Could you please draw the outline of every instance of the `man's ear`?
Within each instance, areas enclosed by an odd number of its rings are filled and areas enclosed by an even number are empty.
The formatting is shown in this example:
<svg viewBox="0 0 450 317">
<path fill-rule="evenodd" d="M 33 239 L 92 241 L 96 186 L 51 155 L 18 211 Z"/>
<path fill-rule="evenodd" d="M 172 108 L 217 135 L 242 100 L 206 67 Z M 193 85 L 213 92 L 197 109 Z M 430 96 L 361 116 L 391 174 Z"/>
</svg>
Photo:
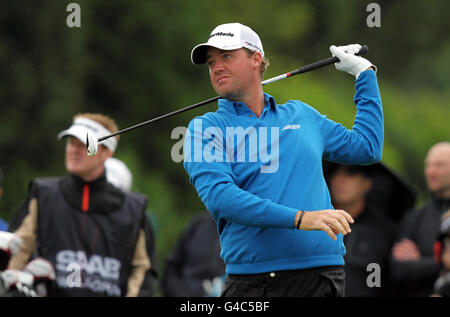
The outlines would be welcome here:
<svg viewBox="0 0 450 317">
<path fill-rule="evenodd" d="M 263 59 L 261 53 L 255 51 L 253 55 L 252 56 L 253 66 L 254 64 L 255 69 L 259 69 Z"/>
</svg>

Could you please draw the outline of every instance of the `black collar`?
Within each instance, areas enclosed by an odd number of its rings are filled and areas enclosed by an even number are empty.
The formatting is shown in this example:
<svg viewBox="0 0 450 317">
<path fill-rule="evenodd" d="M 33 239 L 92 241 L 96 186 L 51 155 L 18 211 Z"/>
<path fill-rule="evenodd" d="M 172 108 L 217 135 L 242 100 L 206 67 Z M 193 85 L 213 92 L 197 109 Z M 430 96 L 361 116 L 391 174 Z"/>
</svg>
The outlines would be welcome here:
<svg viewBox="0 0 450 317">
<path fill-rule="evenodd" d="M 122 206 L 125 196 L 122 191 L 111 184 L 107 181 L 105 172 L 98 178 L 91 182 L 86 182 L 80 177 L 70 174 L 60 179 L 60 186 L 65 199 L 69 202 L 69 204 L 83 212 L 83 200 L 85 200 L 84 196 L 88 195 L 88 203 L 86 212 L 93 213 L 100 213 L 104 214 L 112 212 L 116 210 Z"/>
</svg>

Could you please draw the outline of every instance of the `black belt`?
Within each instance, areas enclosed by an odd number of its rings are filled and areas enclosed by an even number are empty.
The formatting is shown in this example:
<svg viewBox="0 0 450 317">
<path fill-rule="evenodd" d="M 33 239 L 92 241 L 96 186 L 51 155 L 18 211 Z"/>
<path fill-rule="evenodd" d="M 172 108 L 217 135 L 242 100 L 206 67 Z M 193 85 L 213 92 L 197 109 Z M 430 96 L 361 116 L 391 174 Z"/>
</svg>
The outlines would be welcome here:
<svg viewBox="0 0 450 317">
<path fill-rule="evenodd" d="M 270 272 L 251 274 L 228 274 L 228 277 L 232 279 L 246 279 L 246 280 L 250 279 L 267 278 L 282 277 L 286 277 L 307 274 L 313 274 L 334 271 L 343 271 L 345 267 L 341 266 L 328 266 L 324 267 L 318 267 L 305 269 L 293 270 L 274 271 Z"/>
</svg>

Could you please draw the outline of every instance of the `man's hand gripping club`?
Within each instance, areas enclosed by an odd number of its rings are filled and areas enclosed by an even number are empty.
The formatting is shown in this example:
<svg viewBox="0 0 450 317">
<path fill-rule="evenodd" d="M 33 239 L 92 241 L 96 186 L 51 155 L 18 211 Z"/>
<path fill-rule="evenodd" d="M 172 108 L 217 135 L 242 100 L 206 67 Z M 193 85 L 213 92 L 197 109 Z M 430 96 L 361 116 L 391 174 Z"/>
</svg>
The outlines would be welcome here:
<svg viewBox="0 0 450 317">
<path fill-rule="evenodd" d="M 375 71 L 377 70 L 375 66 L 368 60 L 360 56 L 355 55 L 361 50 L 361 45 L 357 44 L 352 44 L 344 46 L 335 46 L 333 45 L 329 48 L 332 55 L 338 58 L 339 62 L 335 63 L 336 70 L 344 71 L 358 78 L 360 73 L 371 68 Z"/>
</svg>

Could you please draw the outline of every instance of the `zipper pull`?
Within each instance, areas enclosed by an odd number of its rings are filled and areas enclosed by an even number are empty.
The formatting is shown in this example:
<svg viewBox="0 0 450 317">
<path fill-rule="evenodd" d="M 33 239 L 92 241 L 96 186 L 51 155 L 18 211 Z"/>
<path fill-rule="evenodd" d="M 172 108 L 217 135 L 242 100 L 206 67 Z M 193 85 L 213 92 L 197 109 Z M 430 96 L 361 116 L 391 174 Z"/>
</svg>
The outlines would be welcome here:
<svg viewBox="0 0 450 317">
<path fill-rule="evenodd" d="M 90 185 L 87 183 L 85 183 L 83 187 L 82 205 L 82 210 L 83 212 L 87 212 L 89 208 L 90 189 Z"/>
</svg>

